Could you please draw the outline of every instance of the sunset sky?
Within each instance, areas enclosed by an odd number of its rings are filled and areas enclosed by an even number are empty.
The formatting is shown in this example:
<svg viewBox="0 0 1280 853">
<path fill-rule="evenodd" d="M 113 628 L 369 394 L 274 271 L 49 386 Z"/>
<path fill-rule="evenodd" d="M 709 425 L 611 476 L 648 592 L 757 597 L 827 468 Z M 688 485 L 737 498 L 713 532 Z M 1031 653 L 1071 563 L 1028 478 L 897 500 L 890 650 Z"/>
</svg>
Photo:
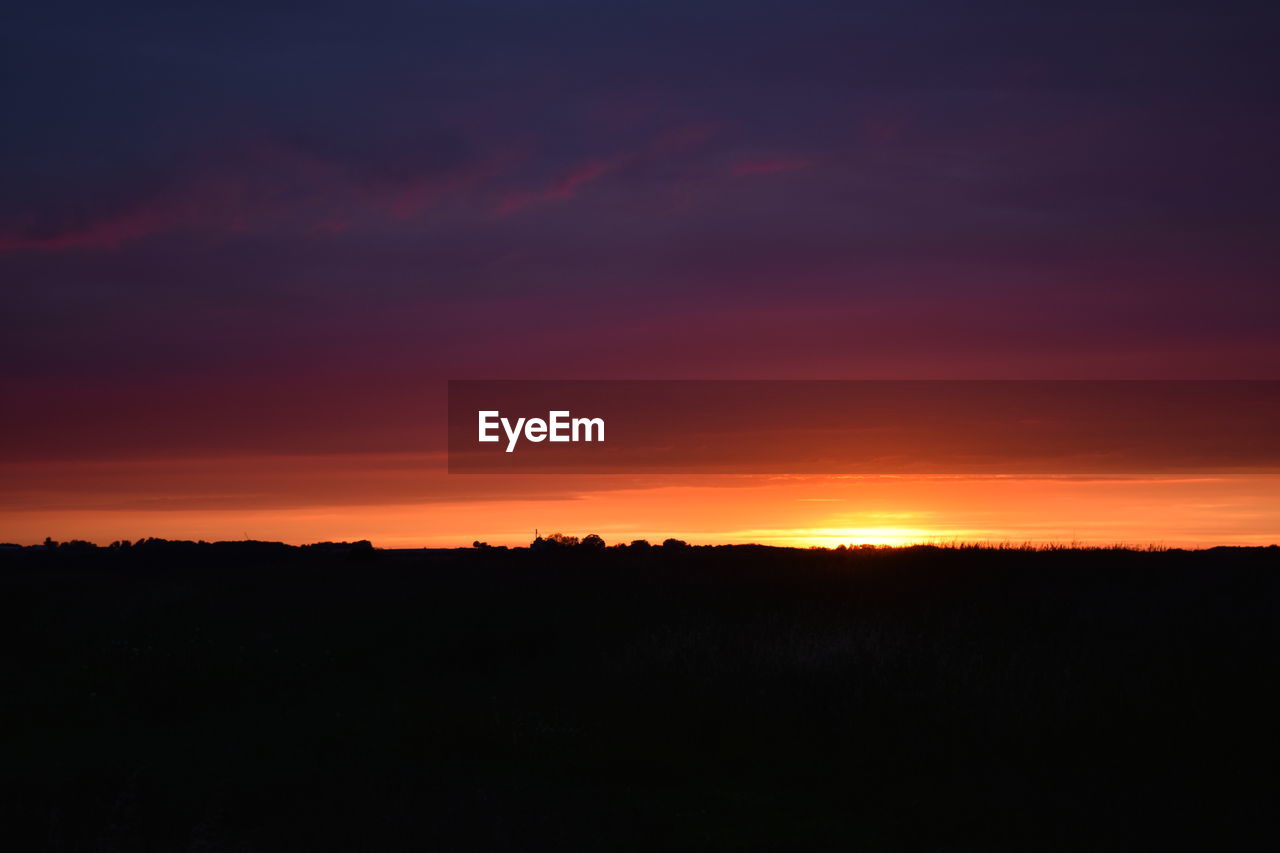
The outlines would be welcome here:
<svg viewBox="0 0 1280 853">
<path fill-rule="evenodd" d="M 462 3 L 127 5 L 52 2 L 7 10 L 0 34 L 5 130 L 0 136 L 0 361 L 0 542 L 135 538 L 361 540 L 389 546 L 527 543 L 534 531 L 715 542 L 1088 541 L 1193 545 L 1268 543 L 1280 540 L 1280 476 L 1260 470 L 1186 476 L 935 476 L 451 475 L 445 472 L 446 381 L 460 379 L 1280 379 L 1280 52 L 1280 15 L 1223 4 L 1183 4 L 841 3 L 494 2 Z"/>
</svg>

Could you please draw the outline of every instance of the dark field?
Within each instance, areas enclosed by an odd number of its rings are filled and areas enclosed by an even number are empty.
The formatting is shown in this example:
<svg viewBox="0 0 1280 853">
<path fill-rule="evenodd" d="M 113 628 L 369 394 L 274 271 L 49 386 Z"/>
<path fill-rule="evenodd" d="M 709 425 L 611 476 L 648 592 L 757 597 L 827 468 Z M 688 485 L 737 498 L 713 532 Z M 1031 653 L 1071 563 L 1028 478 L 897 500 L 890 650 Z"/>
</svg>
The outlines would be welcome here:
<svg viewBox="0 0 1280 853">
<path fill-rule="evenodd" d="M 746 547 L 630 550 L 376 552 L 231 543 L 207 546 L 154 543 L 125 550 L 0 552 L 4 643 L 2 829 L 9 850 L 132 851 L 711 849 L 1130 850 L 1167 845 L 1261 849 L 1280 839 L 1277 799 L 1280 735 L 1280 549 L 1177 552 L 919 549 L 828 552 Z"/>
</svg>

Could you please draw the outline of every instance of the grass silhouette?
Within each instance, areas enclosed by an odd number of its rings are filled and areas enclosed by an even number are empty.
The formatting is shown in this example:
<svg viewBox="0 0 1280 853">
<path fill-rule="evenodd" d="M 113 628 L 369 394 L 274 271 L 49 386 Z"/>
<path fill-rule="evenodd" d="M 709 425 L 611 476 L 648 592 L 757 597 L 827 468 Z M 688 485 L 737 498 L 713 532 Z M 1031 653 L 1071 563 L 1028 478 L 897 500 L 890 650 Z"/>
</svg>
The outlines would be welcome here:
<svg viewBox="0 0 1280 853">
<path fill-rule="evenodd" d="M 1273 792 L 1277 745 L 1280 548 L 1180 550 L 966 545 L 832 550 L 731 546 L 383 551 L 340 543 L 298 548 L 268 543 L 172 543 L 154 540 L 125 548 L 65 547 L 0 551 L 3 619 L 15 639 L 6 645 L 2 827 L 27 850 L 568 849 L 1131 849 L 1170 841 L 1229 849 L 1276 837 Z"/>
</svg>

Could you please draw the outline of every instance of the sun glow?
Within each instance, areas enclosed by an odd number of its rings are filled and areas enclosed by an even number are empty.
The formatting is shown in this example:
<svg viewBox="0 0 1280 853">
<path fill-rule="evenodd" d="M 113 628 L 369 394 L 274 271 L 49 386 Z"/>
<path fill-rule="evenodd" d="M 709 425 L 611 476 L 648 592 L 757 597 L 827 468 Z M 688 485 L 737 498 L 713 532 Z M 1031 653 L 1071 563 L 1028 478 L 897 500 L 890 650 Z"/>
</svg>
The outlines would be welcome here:
<svg viewBox="0 0 1280 853">
<path fill-rule="evenodd" d="M 937 544 L 944 540 L 949 541 L 958 538 L 966 539 L 981 532 L 975 531 L 958 531 L 942 535 L 935 529 L 900 527 L 862 527 L 858 528 L 822 528 L 795 532 L 796 544 L 830 547 L 841 545 L 872 545 L 901 546 L 917 544 Z"/>
<path fill-rule="evenodd" d="M 734 532 L 735 541 L 798 547 L 817 547 L 834 548 L 841 545 L 850 546 L 866 545 L 899 547 L 919 544 L 947 545 L 959 542 L 985 542 L 1009 539 L 1002 531 L 976 528 L 949 528 L 941 529 L 934 527 L 890 525 L 871 525 L 865 526 L 816 527 L 812 528 L 743 530 Z"/>
<path fill-rule="evenodd" d="M 36 543 L 48 536 L 61 540 L 82 538 L 104 544 L 120 538 L 275 539 L 296 543 L 344 539 L 369 539 L 381 547 L 458 547 L 479 539 L 497 545 L 527 545 L 537 528 L 579 535 L 598 533 L 609 543 L 676 538 L 695 544 L 746 543 L 793 546 L 952 544 L 959 542 L 1146 544 L 1187 547 L 1272 544 L 1280 530 L 1280 477 L 1272 475 L 1166 478 L 779 477 L 685 477 L 676 482 L 617 477 L 452 477 L 430 459 L 376 457 L 263 457 L 135 463 L 13 463 L 0 466 L 8 512 L 0 513 L 0 542 Z"/>
</svg>

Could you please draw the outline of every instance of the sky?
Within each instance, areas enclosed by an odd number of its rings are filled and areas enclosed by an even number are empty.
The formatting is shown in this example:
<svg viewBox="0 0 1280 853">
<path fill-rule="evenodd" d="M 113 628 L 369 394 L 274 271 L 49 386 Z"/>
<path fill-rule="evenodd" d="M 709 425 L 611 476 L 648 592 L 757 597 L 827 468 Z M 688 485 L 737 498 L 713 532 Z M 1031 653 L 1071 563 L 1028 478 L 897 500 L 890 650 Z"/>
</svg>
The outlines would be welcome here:
<svg viewBox="0 0 1280 853">
<path fill-rule="evenodd" d="M 1205 480 L 941 479 L 541 477 L 484 479 L 443 472 L 447 379 L 1280 379 L 1279 14 L 1261 3 L 597 3 L 544 1 L 453 3 L 9 4 L 0 27 L 0 290 L 6 329 L 0 340 L 0 540 L 170 538 L 344 539 L 432 545 L 527 541 L 532 530 L 795 544 L 947 538 L 1127 540 L 1193 544 L 1275 541 L 1278 488 L 1260 473 Z"/>
</svg>

